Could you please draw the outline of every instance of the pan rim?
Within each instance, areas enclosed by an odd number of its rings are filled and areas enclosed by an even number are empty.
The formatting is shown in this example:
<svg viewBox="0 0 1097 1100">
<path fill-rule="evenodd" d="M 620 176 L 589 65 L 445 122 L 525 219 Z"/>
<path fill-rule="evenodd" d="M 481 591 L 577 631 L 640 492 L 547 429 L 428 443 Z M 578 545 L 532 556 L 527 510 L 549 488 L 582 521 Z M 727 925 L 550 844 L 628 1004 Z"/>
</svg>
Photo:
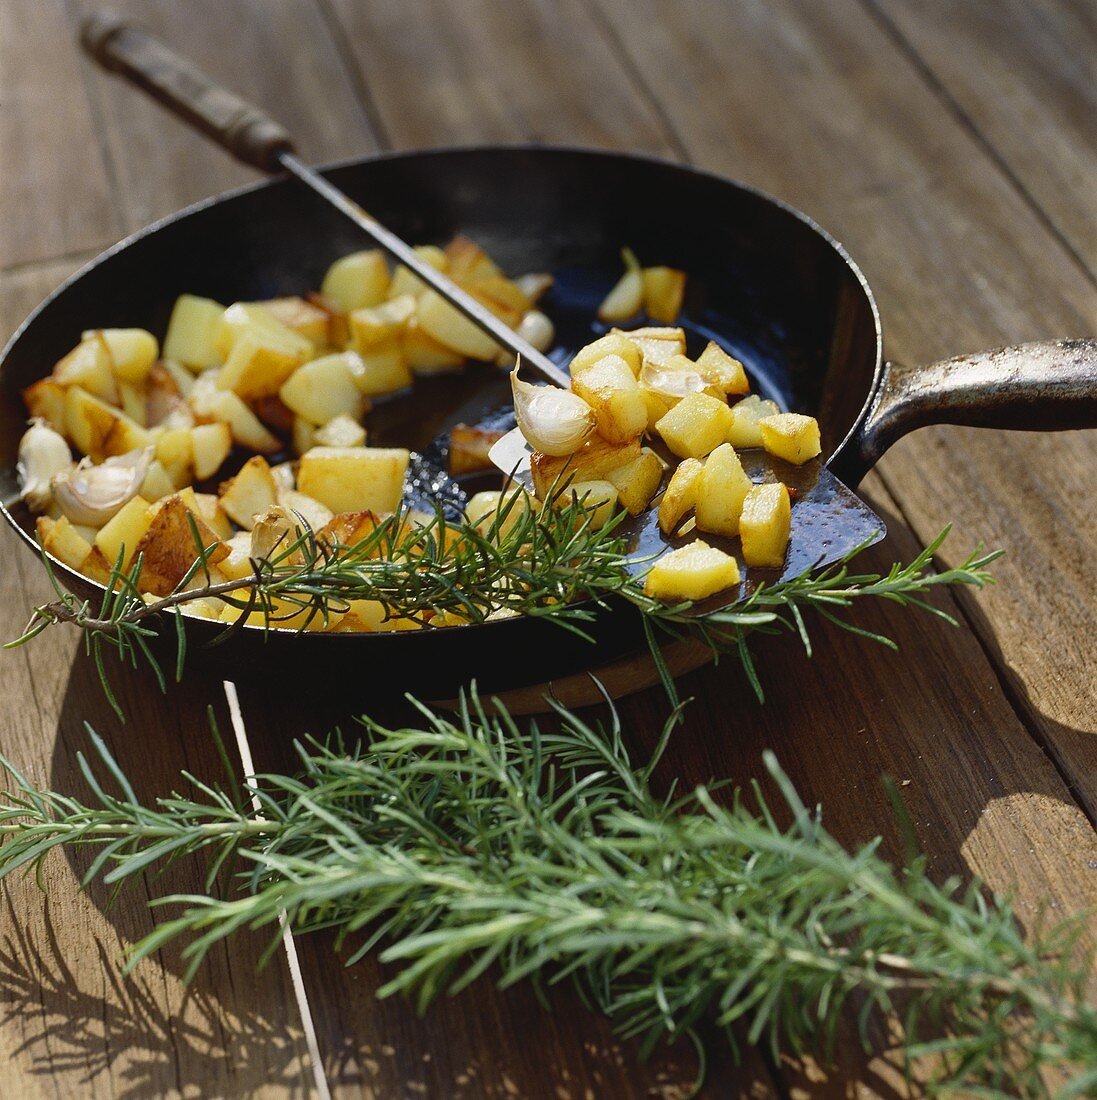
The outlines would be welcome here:
<svg viewBox="0 0 1097 1100">
<path fill-rule="evenodd" d="M 828 466 L 857 433 L 871 409 L 883 372 L 883 329 L 879 307 L 869 281 L 844 244 L 805 211 L 759 187 L 721 173 L 646 152 L 629 152 L 595 146 L 531 142 L 491 142 L 433 146 L 422 146 L 349 156 L 315 166 L 323 175 L 369 163 L 435 157 L 501 153 L 560 154 L 610 160 L 625 160 L 661 167 L 731 187 L 766 202 L 799 221 L 826 243 L 854 276 L 869 306 L 875 339 L 875 360 L 866 398 L 849 432 L 835 447 L 823 464 Z M 267 188 L 294 185 L 294 178 L 280 173 L 206 197 L 135 230 L 95 255 L 62 281 L 21 322 L 0 350 L 0 376 L 14 347 L 37 317 L 81 278 L 132 245 L 166 227 L 212 207 Z M 107 588 L 48 553 L 14 518 L 5 501 L 0 500 L 0 511 L 12 529 L 32 550 L 48 559 L 51 569 L 105 593 Z M 409 646 L 419 631 L 337 632 L 313 632 L 284 627 L 243 624 L 238 629 L 288 636 L 292 635 L 329 638 L 407 638 Z M 525 617 L 508 618 L 431 629 L 436 630 L 513 627 Z M 192 624 L 220 625 L 198 616 L 188 616 Z M 593 602 L 588 599 L 572 606 L 580 607 Z"/>
</svg>

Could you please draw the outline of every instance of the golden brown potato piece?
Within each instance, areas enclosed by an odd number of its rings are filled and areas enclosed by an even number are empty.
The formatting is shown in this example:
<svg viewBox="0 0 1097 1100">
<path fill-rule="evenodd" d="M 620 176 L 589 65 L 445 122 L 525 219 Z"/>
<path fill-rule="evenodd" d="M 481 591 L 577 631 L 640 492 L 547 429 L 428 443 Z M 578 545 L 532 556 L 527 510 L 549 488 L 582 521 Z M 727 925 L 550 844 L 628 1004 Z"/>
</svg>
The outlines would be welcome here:
<svg viewBox="0 0 1097 1100">
<path fill-rule="evenodd" d="M 595 437 L 587 441 L 574 455 L 556 457 L 534 452 L 531 458 L 531 469 L 535 491 L 538 498 L 544 500 L 551 492 L 554 484 L 562 485 L 566 480 L 579 481 L 603 480 L 610 471 L 634 462 L 641 454 L 640 442 L 637 438 L 620 445 L 608 443 L 600 437 Z"/>
<path fill-rule="evenodd" d="M 488 430 L 459 425 L 452 429 L 451 434 L 448 463 L 449 473 L 454 476 L 493 468 L 488 456 L 491 448 L 505 433 L 501 431 Z"/>
<path fill-rule="evenodd" d="M 208 557 L 212 565 L 228 556 L 230 549 L 221 542 L 207 524 L 190 510 L 179 493 L 150 506 L 151 522 L 136 547 L 136 554 L 142 555 L 142 566 L 139 582 L 141 588 L 160 596 L 167 596 L 178 586 L 197 559 L 199 551 L 191 525 L 191 520 L 197 528 L 203 548 L 213 546 Z"/>
</svg>

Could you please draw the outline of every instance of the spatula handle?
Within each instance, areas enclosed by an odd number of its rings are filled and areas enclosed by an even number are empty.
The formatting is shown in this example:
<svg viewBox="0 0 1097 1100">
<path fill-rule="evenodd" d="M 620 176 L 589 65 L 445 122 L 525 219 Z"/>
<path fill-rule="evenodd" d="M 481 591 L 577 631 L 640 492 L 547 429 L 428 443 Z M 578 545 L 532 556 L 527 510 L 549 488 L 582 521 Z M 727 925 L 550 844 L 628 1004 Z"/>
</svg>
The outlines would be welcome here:
<svg viewBox="0 0 1097 1100">
<path fill-rule="evenodd" d="M 108 70 L 122 75 L 176 114 L 207 135 L 244 163 L 267 172 L 278 171 L 278 154 L 293 150 L 293 138 L 282 125 L 265 113 L 216 83 L 196 66 L 178 55 L 153 36 L 109 12 L 99 12 L 88 17 L 81 27 L 81 40 L 86 52 Z"/>
</svg>

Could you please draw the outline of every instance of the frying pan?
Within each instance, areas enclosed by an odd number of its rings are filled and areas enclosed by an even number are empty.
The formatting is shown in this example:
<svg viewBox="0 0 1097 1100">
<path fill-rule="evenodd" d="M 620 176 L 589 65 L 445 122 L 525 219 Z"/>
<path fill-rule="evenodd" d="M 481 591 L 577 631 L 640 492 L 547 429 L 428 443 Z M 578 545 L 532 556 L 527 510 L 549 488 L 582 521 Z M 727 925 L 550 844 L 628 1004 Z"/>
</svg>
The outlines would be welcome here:
<svg viewBox="0 0 1097 1100">
<path fill-rule="evenodd" d="M 486 146 L 370 156 L 330 166 L 323 175 L 406 241 L 442 243 L 461 231 L 479 242 L 509 273 L 552 271 L 557 281 L 543 307 L 556 322 L 559 363 L 598 333 L 591 320 L 602 297 L 619 275 L 621 246 L 626 243 L 647 263 L 683 268 L 690 276 L 682 317 L 693 353 L 714 337 L 745 363 L 756 391 L 789 409 L 816 415 L 822 428 L 824 467 L 808 473 L 804 493 L 818 492 L 819 526 L 803 546 L 810 566 L 883 532 L 882 524 L 850 491 L 892 443 L 919 425 L 947 423 L 1018 429 L 1065 429 L 1097 426 L 1097 341 L 1057 341 L 1001 348 L 913 369 L 885 361 L 879 312 L 866 279 L 841 245 L 802 212 L 753 188 L 709 173 L 647 157 L 573 148 Z M 22 324 L 0 356 L 0 507 L 24 543 L 38 555 L 33 516 L 19 500 L 15 455 L 27 416 L 19 391 L 48 372 L 87 328 L 139 326 L 163 334 L 175 296 L 185 291 L 224 301 L 265 299 L 315 288 L 333 259 L 364 246 L 361 234 L 338 212 L 293 180 L 278 177 L 198 204 L 120 241 L 60 286 Z M 242 628 L 205 656 L 225 672 L 313 690 L 349 682 L 441 698 L 474 679 L 490 691 L 545 681 L 637 649 L 636 614 L 617 607 L 598 611 L 588 629 L 597 647 L 540 618 L 516 618 L 465 626 L 394 633 L 328 634 Z M 370 420 L 371 444 L 409 446 L 424 455 L 426 477 L 450 426 L 488 420 L 510 401 L 506 377 L 487 367 L 418 382 L 413 394 L 377 407 Z M 57 576 L 71 591 L 95 601 L 103 588 L 54 559 Z M 192 655 L 221 632 L 217 623 L 188 619 Z"/>
</svg>

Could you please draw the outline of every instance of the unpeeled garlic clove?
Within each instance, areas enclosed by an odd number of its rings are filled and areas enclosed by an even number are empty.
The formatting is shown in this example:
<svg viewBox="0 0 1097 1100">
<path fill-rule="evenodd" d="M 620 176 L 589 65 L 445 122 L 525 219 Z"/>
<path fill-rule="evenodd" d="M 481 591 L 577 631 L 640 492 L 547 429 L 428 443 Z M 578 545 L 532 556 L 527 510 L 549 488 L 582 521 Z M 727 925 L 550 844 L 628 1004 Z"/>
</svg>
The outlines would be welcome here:
<svg viewBox="0 0 1097 1100">
<path fill-rule="evenodd" d="M 72 456 L 66 440 L 41 418 L 34 418 L 21 439 L 18 450 L 17 472 L 22 498 L 34 512 L 44 512 L 53 498 L 51 483 L 54 477 L 73 468 Z"/>
<path fill-rule="evenodd" d="M 105 459 L 101 464 L 95 465 L 87 457 L 69 471 L 56 475 L 52 480 L 53 497 L 64 515 L 73 523 L 97 527 L 103 526 L 127 503 L 137 495 L 146 476 L 153 457 L 154 448 L 148 447 Z"/>
<path fill-rule="evenodd" d="M 575 393 L 553 386 L 536 386 L 519 379 L 517 366 L 511 374 L 512 393 L 517 424 L 527 442 L 536 450 L 548 455 L 560 457 L 576 452 L 594 429 L 595 419 L 593 411 L 587 403 Z"/>
<path fill-rule="evenodd" d="M 268 560 L 286 548 L 289 543 L 295 538 L 298 525 L 294 517 L 287 508 L 281 505 L 273 505 L 255 517 L 251 533 L 250 558 L 257 560 Z"/>
</svg>

